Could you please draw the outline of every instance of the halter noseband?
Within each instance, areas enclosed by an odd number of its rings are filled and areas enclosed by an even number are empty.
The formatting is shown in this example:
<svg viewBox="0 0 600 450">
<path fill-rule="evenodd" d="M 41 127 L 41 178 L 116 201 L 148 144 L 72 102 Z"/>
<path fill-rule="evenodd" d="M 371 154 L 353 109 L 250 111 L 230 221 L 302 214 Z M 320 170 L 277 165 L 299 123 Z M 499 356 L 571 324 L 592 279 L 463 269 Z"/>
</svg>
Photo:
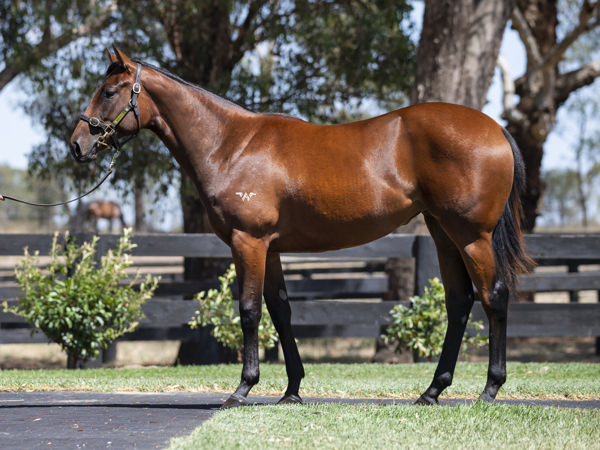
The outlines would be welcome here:
<svg viewBox="0 0 600 450">
<path fill-rule="evenodd" d="M 115 119 L 109 124 L 104 123 L 95 117 L 89 117 L 83 114 L 80 116 L 80 120 L 87 122 L 91 127 L 103 129 L 103 134 L 97 138 L 97 144 L 101 146 L 109 149 L 114 146 L 115 150 L 107 172 L 95 186 L 85 193 L 71 200 L 49 204 L 43 204 L 25 201 L 11 196 L 0 194 L 0 201 L 9 200 L 33 206 L 46 207 L 53 207 L 68 204 L 78 200 L 90 194 L 100 187 L 113 171 L 113 166 L 122 146 L 135 137 L 141 128 L 141 125 L 137 103 L 138 96 L 141 91 L 140 79 L 141 75 L 141 66 L 138 62 L 137 67 L 135 84 L 133 84 L 131 98 L 128 104 Z M 130 111 L 132 110 L 137 120 L 138 128 L 136 132 L 121 142 L 115 134 L 117 127 Z M 110 137 L 112 140 L 112 145 L 108 143 Z"/>
<path fill-rule="evenodd" d="M 113 145 L 118 152 L 123 145 L 135 137 L 141 128 L 141 124 L 140 120 L 139 111 L 137 104 L 137 99 L 141 90 L 140 80 L 141 74 L 141 64 L 137 63 L 136 80 L 132 87 L 131 99 L 125 108 L 121 112 L 110 124 L 106 124 L 96 117 L 89 117 L 82 113 L 79 119 L 88 123 L 91 127 L 103 129 L 103 134 L 98 137 L 96 143 L 101 146 L 110 149 Z M 131 110 L 137 119 L 138 131 L 121 142 L 115 134 L 117 127 Z M 112 138 L 112 145 L 107 141 Z"/>
</svg>

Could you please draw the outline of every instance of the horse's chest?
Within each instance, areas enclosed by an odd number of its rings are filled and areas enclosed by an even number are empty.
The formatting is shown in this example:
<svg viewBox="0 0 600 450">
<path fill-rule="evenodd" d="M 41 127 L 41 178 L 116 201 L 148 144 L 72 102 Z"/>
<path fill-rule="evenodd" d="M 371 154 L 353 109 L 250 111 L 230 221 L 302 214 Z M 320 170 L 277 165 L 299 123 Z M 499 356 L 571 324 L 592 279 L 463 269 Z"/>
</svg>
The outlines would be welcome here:
<svg viewBox="0 0 600 450">
<path fill-rule="evenodd" d="M 273 228 L 278 218 L 278 212 L 274 205 L 278 203 L 272 196 L 258 189 L 245 188 L 234 188 L 227 192 L 209 199 L 208 215 L 211 226 L 217 234 L 230 235 L 233 229 L 239 229 L 245 231 L 269 230 Z"/>
</svg>

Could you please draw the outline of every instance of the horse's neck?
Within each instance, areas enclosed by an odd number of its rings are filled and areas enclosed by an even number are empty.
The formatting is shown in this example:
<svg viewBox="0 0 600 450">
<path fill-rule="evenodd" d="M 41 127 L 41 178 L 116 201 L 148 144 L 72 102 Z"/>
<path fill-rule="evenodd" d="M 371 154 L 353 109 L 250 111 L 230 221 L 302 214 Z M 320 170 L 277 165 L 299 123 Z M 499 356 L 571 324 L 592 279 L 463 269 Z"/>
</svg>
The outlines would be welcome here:
<svg viewBox="0 0 600 450">
<path fill-rule="evenodd" d="M 162 76 L 160 85 L 148 88 L 157 109 L 158 115 L 151 128 L 162 140 L 185 171 L 195 179 L 205 182 L 209 182 L 213 175 L 207 160 L 212 153 L 220 149 L 220 145 L 224 141 L 227 131 L 232 129 L 231 123 L 241 114 L 250 114 L 242 108 L 231 103 L 207 91 L 191 87 L 166 77 Z"/>
</svg>

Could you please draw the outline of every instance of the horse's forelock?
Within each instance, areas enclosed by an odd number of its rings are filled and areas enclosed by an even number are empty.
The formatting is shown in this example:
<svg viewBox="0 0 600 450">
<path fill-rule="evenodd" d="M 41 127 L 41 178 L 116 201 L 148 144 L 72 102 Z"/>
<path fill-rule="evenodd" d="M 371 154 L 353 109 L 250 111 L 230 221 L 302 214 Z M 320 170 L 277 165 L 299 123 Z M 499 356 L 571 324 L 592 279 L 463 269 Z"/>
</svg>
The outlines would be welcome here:
<svg viewBox="0 0 600 450">
<path fill-rule="evenodd" d="M 108 78 L 111 74 L 121 73 L 125 71 L 125 67 L 122 62 L 118 61 L 113 61 L 110 65 L 107 70 L 104 78 Z"/>
</svg>

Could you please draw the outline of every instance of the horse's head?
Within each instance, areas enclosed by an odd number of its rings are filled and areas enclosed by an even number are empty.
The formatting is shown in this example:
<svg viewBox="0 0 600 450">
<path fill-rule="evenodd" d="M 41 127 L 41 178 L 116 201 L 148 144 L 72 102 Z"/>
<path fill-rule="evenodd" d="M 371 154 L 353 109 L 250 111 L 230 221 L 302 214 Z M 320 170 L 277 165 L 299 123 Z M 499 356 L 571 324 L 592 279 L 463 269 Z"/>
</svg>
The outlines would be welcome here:
<svg viewBox="0 0 600 450">
<path fill-rule="evenodd" d="M 149 112 L 148 107 L 144 105 L 144 91 L 140 82 L 142 66 L 132 61 L 115 47 L 114 54 L 109 51 L 110 64 L 103 82 L 94 94 L 72 135 L 70 142 L 71 153 L 78 162 L 88 162 L 95 159 L 99 150 L 122 147 L 124 137 L 128 140 L 136 134 L 148 122 Z"/>
</svg>

